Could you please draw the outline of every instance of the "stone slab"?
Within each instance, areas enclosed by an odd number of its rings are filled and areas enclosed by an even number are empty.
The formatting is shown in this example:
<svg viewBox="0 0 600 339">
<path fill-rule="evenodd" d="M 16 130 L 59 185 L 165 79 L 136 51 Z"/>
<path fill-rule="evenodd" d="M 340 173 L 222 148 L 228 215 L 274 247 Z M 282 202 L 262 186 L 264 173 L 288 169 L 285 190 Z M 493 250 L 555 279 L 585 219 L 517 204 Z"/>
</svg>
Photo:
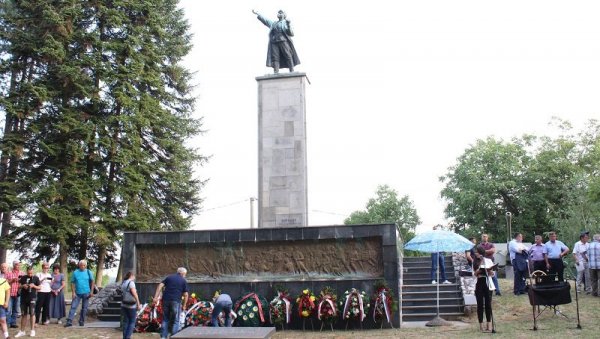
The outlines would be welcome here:
<svg viewBox="0 0 600 339">
<path fill-rule="evenodd" d="M 86 322 L 84 328 L 119 328 L 120 326 L 120 322 L 106 321 L 96 321 L 92 322 Z M 73 326 L 72 328 L 77 328 L 77 326 Z"/>
<path fill-rule="evenodd" d="M 272 337 L 276 331 L 275 327 L 187 327 L 170 338 L 186 339 L 205 338 L 216 338 L 223 339 L 228 338 L 251 339 L 267 339 Z"/>
</svg>

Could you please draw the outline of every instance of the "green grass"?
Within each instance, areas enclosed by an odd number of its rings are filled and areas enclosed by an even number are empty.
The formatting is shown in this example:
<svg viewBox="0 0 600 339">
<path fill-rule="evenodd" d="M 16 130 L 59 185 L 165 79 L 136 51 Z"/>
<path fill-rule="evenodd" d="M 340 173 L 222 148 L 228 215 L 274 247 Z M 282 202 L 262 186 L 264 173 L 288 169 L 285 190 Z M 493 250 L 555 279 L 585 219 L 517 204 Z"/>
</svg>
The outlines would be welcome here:
<svg viewBox="0 0 600 339">
<path fill-rule="evenodd" d="M 582 330 L 577 329 L 575 290 L 571 289 L 573 302 L 559 307 L 564 314 L 569 315 L 569 320 L 561 316 L 556 316 L 549 310 L 545 311 L 538 319 L 538 330 L 533 332 L 532 308 L 526 295 L 516 297 L 512 293 L 512 282 L 505 279 L 500 279 L 501 288 L 504 292 L 502 296 L 493 298 L 493 307 L 497 334 L 480 334 L 476 312 L 467 318 L 462 319 L 466 326 L 439 327 L 431 328 L 407 328 L 382 330 L 322 332 L 318 333 L 295 331 L 278 332 L 274 337 L 278 339 L 289 338 L 366 338 L 480 338 L 489 336 L 514 339 L 521 338 L 596 338 L 600 337 L 598 330 L 600 303 L 600 298 L 579 294 L 580 320 Z"/>
</svg>

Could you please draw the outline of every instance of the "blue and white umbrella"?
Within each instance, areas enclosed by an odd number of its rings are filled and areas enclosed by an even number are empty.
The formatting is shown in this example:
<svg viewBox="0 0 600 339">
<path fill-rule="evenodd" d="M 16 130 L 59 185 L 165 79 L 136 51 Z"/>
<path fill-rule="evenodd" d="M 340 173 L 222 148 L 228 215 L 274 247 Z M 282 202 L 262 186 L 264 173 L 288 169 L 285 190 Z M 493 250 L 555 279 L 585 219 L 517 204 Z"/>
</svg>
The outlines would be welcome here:
<svg viewBox="0 0 600 339">
<path fill-rule="evenodd" d="M 447 252 L 461 252 L 469 250 L 473 247 L 473 243 L 464 237 L 451 231 L 436 230 L 419 234 L 409 241 L 404 247 L 405 250 L 410 250 L 430 253 Z"/>
<path fill-rule="evenodd" d="M 415 235 L 415 237 L 405 244 L 404 249 L 431 253 L 448 252 L 461 252 L 469 250 L 474 246 L 472 242 L 462 236 L 450 231 L 436 230 Z M 437 316 L 426 324 L 428 326 L 436 326 L 449 325 L 448 322 L 439 317 L 439 265 L 437 265 Z"/>
</svg>

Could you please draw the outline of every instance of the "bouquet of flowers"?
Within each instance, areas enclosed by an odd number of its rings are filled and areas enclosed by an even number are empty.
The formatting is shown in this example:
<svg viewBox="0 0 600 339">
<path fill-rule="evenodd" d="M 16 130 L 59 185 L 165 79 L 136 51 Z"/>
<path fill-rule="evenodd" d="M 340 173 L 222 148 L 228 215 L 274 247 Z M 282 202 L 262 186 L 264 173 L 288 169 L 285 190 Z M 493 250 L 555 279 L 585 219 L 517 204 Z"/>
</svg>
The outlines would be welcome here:
<svg viewBox="0 0 600 339">
<path fill-rule="evenodd" d="M 325 323 L 333 323 L 337 315 L 337 309 L 336 307 L 337 297 L 334 290 L 330 287 L 326 287 L 319 293 L 318 306 L 317 313 L 318 319 Z"/>
<path fill-rule="evenodd" d="M 392 320 L 392 316 L 395 304 L 394 305 L 393 295 L 392 291 L 386 286 L 385 282 L 378 282 L 375 286 L 375 292 L 372 301 L 374 309 L 373 316 L 373 321 L 378 322 L 385 320 L 390 324 Z"/>
<path fill-rule="evenodd" d="M 264 311 L 268 309 L 268 303 L 266 299 L 259 296 L 255 293 L 247 293 L 235 302 L 234 307 L 234 311 L 237 315 L 236 324 L 243 327 L 257 327 L 266 322 Z"/>
<path fill-rule="evenodd" d="M 362 322 L 366 318 L 370 305 L 368 302 L 367 296 L 365 291 L 360 291 L 354 288 L 353 287 L 350 291 L 346 291 L 343 300 L 339 304 L 342 309 L 342 318 L 348 320 L 353 319 L 357 319 Z"/>
<path fill-rule="evenodd" d="M 315 308 L 315 304 L 316 298 L 312 292 L 308 289 L 304 289 L 301 294 L 297 297 L 296 302 L 298 306 L 298 312 L 301 318 L 310 318 Z"/>
<path fill-rule="evenodd" d="M 282 323 L 289 324 L 291 316 L 291 302 L 287 290 L 278 290 L 277 295 L 270 303 L 270 322 L 273 324 L 278 324 Z"/>
<path fill-rule="evenodd" d="M 141 311 L 137 315 L 135 328 L 135 332 L 139 333 L 150 332 L 158 332 L 161 326 L 163 315 L 162 305 L 159 303 L 155 305 L 152 301 L 144 305 Z"/>
</svg>

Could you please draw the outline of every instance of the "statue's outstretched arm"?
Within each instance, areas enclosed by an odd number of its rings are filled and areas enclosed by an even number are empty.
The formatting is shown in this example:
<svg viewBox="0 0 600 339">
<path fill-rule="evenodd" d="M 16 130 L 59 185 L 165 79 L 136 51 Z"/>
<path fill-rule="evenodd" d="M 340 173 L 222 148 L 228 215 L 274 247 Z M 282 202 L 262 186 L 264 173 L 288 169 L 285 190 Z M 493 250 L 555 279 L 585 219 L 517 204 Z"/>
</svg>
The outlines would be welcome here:
<svg viewBox="0 0 600 339">
<path fill-rule="evenodd" d="M 274 22 L 266 18 L 259 13 L 255 10 L 253 8 L 252 12 L 256 15 L 257 15 L 257 19 L 263 23 L 266 26 L 270 28 L 272 25 L 273 23 Z"/>
</svg>

